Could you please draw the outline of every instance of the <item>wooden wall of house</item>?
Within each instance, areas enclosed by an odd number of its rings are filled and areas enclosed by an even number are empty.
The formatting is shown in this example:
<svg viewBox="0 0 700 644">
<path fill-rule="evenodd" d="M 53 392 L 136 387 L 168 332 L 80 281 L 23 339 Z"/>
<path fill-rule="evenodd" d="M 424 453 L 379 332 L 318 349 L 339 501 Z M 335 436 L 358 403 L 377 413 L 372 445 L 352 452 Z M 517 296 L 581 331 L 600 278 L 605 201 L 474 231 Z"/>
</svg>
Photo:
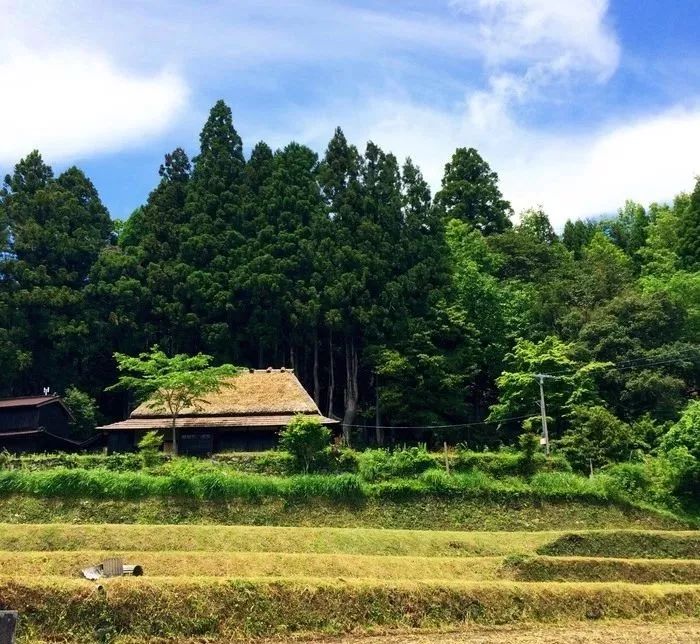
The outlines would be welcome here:
<svg viewBox="0 0 700 644">
<path fill-rule="evenodd" d="M 70 420 L 64 408 L 59 403 L 44 405 L 38 408 L 39 414 L 38 425 L 53 434 L 64 437 L 70 437 L 71 429 L 69 424 Z"/>
<path fill-rule="evenodd" d="M 214 441 L 214 452 L 230 451 L 253 452 L 270 450 L 277 446 L 278 442 L 278 434 L 276 430 L 244 430 L 240 431 L 228 431 L 215 434 Z"/>
<path fill-rule="evenodd" d="M 34 407 L 10 407 L 0 409 L 0 432 L 5 431 L 14 431 L 30 429 L 36 429 L 38 426 L 38 409 Z"/>
</svg>

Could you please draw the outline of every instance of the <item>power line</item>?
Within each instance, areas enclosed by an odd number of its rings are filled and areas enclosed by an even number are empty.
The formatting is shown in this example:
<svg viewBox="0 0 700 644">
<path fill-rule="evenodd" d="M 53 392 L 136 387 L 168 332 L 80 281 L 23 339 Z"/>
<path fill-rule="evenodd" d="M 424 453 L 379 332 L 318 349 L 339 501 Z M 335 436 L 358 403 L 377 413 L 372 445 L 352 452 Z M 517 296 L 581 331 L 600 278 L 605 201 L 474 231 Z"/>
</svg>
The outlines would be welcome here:
<svg viewBox="0 0 700 644">
<path fill-rule="evenodd" d="M 678 354 L 673 358 L 666 358 L 658 360 L 654 360 L 649 358 L 640 358 L 623 361 L 605 366 L 601 367 L 599 371 L 619 371 L 668 364 L 687 362 L 691 362 L 693 356 L 698 355 L 698 350 L 689 350 Z M 569 369 L 551 370 L 548 375 L 555 377 L 577 373 L 582 367 L 574 369 Z M 692 356 L 687 358 L 678 357 L 680 355 Z M 537 374 L 532 374 L 533 379 L 537 377 Z M 645 362 L 641 361 L 648 360 Z"/>
<path fill-rule="evenodd" d="M 487 425 L 495 425 L 511 421 L 521 420 L 532 417 L 532 415 L 525 415 L 523 416 L 513 417 L 501 419 L 494 421 L 483 421 L 444 425 L 405 426 L 377 426 L 381 429 L 438 429 L 457 428 Z M 378 427 L 375 425 L 368 425 L 346 424 L 344 423 L 340 426 L 345 427 L 363 429 L 372 429 Z"/>
</svg>

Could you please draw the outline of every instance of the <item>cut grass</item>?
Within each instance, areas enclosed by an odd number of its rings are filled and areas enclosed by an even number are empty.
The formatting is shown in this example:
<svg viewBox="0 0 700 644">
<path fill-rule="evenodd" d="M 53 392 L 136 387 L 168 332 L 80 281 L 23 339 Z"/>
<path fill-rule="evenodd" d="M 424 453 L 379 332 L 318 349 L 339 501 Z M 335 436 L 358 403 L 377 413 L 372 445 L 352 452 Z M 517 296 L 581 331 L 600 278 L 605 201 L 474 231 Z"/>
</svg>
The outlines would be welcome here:
<svg viewBox="0 0 700 644">
<path fill-rule="evenodd" d="M 681 535 L 667 532 L 607 531 L 594 531 L 582 534 L 565 534 L 555 540 L 540 547 L 537 553 L 545 555 L 565 555 L 597 557 L 696 559 L 700 559 L 700 532 Z"/>
<path fill-rule="evenodd" d="M 463 627 L 467 624 L 498 624 L 609 619 L 646 619 L 656 621 L 700 617 L 700 587 L 663 585 L 643 586 L 624 584 L 526 584 L 506 582 L 413 583 L 234 580 L 116 579 L 105 585 L 105 592 L 96 591 L 94 585 L 83 581 L 54 578 L 34 581 L 0 580 L 0 605 L 16 607 L 23 616 L 21 635 L 23 641 L 67 639 L 72 642 L 94 641 L 97 633 L 128 633 L 132 637 L 258 637 L 297 633 L 347 633 L 379 628 L 434 628 Z"/>
<path fill-rule="evenodd" d="M 129 501 L 44 498 L 24 495 L 0 497 L 0 515 L 4 521 L 16 523 L 124 523 L 161 524 L 165 523 L 355 527 L 442 530 L 550 530 L 600 528 L 680 529 L 692 527 L 693 523 L 656 510 L 646 510 L 607 503 L 572 501 L 537 501 L 525 496 L 505 501 L 488 498 L 473 498 L 426 496 L 400 501 L 370 499 L 358 506 L 318 499 L 304 502 L 267 498 L 254 502 L 240 501 L 220 502 L 185 499 L 150 498 L 139 501 Z"/>
<path fill-rule="evenodd" d="M 593 581 L 606 582 L 700 584 L 700 561 L 680 560 L 636 560 L 618 559 L 531 557 L 518 555 L 506 557 L 433 557 L 251 552 L 222 553 L 218 552 L 157 552 L 121 551 L 117 552 L 83 550 L 44 552 L 14 552 L 0 551 L 0 576 L 33 577 L 37 575 L 81 578 L 81 568 L 117 555 L 127 562 L 140 564 L 150 580 L 156 577 L 307 578 L 369 579 L 389 581 L 409 580 L 492 581 L 508 579 L 516 581 Z"/>
<path fill-rule="evenodd" d="M 458 557 L 481 556 L 501 556 L 509 554 L 534 554 L 538 548 L 560 537 L 560 532 L 514 532 L 508 533 L 365 529 L 361 528 L 311 528 L 232 526 L 95 524 L 87 525 L 55 524 L 0 524 L 0 543 L 5 551 L 94 550 L 107 551 L 203 551 L 226 552 L 269 552 L 420 556 L 447 556 Z M 694 535 L 682 532 L 678 535 Z"/>
<path fill-rule="evenodd" d="M 575 533 L 547 532 L 463 532 L 350 528 L 308 528 L 231 526 L 98 524 L 86 525 L 58 524 L 0 524 L 0 543 L 3 550 L 14 551 L 92 550 L 97 551 L 149 551 L 269 552 L 413 556 L 418 557 L 458 557 L 550 554 L 639 558 L 638 552 L 644 552 L 644 557 L 700 559 L 697 552 L 699 532 L 584 531 Z M 552 552 L 562 549 L 561 544 L 575 543 L 597 543 L 597 554 L 586 552 Z M 633 547 L 640 542 L 644 547 Z"/>
<path fill-rule="evenodd" d="M 291 553 L 144 552 L 73 551 L 53 552 L 12 552 L 0 551 L 0 576 L 10 575 L 14 578 L 31 577 L 37 574 L 44 576 L 81 577 L 81 569 L 91 564 L 103 561 L 107 557 L 118 555 L 126 562 L 141 564 L 147 577 L 226 577 L 245 578 L 278 577 L 290 578 L 295 577 L 319 578 L 396 580 L 498 580 L 502 578 L 501 571 L 502 557 L 413 557 Z"/>
<path fill-rule="evenodd" d="M 560 582 L 579 581 L 602 582 L 627 582 L 641 584 L 671 583 L 676 584 L 700 584 L 700 560 L 667 560 L 594 558 L 566 557 L 507 557 L 503 568 L 505 577 L 521 581 L 545 581 Z"/>
<path fill-rule="evenodd" d="M 341 638 L 306 640 L 307 644 L 437 644 L 535 644 L 639 644 L 643 642 L 666 642 L 676 644 L 697 644 L 700 640 L 700 622 L 686 621 L 661 624 L 640 623 L 631 621 L 606 621 L 602 623 L 575 623 L 567 625 L 515 625 L 488 627 L 470 627 L 457 632 L 385 634 L 365 637 L 345 636 Z M 171 644 L 201 644 L 192 640 L 177 639 Z M 117 644 L 136 644 L 136 640 L 119 638 Z M 266 644 L 278 644 L 284 640 L 268 640 Z M 150 644 L 151 640 L 139 640 L 137 644 Z"/>
</svg>

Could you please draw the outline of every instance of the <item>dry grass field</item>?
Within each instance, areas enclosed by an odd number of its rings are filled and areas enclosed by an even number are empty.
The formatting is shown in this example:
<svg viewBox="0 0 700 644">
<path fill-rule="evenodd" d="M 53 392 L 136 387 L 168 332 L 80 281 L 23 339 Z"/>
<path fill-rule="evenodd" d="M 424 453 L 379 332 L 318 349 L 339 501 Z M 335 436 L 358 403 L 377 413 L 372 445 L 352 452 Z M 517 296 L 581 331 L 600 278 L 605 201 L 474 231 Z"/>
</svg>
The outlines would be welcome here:
<svg viewBox="0 0 700 644">
<path fill-rule="evenodd" d="M 368 529 L 179 525 L 134 525 L 0 524 L 0 607 L 17 607 L 22 615 L 20 642 L 226 642 L 244 639 L 379 644 L 439 642 L 650 642 L 663 632 L 665 642 L 697 642 L 700 614 L 700 533 L 691 531 L 455 532 Z M 144 577 L 104 580 L 99 585 L 81 578 L 80 569 L 115 554 L 144 567 Z"/>
</svg>

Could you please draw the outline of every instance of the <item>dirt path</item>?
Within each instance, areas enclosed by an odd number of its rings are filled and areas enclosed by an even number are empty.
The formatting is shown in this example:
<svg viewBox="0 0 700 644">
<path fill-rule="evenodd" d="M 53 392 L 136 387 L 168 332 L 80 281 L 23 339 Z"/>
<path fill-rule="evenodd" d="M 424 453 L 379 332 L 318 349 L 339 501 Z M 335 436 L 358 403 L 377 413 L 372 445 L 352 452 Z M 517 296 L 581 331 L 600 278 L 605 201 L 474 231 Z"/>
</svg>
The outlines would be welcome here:
<svg viewBox="0 0 700 644">
<path fill-rule="evenodd" d="M 476 628 L 462 633 L 433 633 L 402 635 L 361 636 L 307 640 L 304 644 L 653 644 L 660 641 L 666 644 L 698 644 L 700 640 L 700 621 L 665 624 L 619 623 L 595 624 L 586 624 L 563 626 L 549 626 Z M 290 640 L 276 640 L 265 644 L 289 644 Z"/>
</svg>

